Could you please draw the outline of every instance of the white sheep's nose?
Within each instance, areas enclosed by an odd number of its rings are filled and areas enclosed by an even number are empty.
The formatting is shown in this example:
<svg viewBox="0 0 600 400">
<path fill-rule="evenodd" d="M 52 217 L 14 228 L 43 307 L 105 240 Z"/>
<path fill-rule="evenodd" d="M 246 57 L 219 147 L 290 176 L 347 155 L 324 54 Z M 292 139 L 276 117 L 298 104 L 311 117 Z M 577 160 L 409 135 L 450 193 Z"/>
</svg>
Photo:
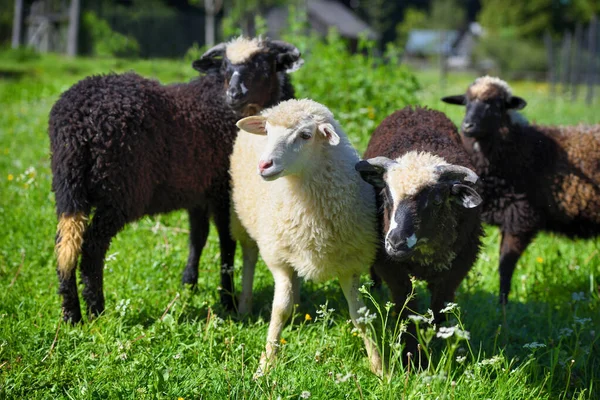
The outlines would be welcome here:
<svg viewBox="0 0 600 400">
<path fill-rule="evenodd" d="M 261 173 L 272 166 L 273 165 L 273 161 L 271 160 L 266 161 L 262 160 L 260 160 L 258 166 L 259 170 Z"/>
</svg>

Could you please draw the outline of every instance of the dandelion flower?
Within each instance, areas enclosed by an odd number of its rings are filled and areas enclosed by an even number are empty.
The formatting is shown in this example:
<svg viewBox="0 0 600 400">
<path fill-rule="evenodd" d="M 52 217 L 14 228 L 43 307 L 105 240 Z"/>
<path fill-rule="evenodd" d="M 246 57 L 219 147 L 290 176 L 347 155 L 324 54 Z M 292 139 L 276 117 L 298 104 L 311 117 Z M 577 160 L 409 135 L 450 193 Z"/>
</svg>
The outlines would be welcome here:
<svg viewBox="0 0 600 400">
<path fill-rule="evenodd" d="M 543 263 L 544 259 L 541 257 L 537 257 L 536 260 L 537 263 Z"/>
<path fill-rule="evenodd" d="M 310 314 L 306 313 L 308 314 L 305 314 L 305 321 L 310 321 L 312 320 L 312 316 L 311 318 Z"/>
<path fill-rule="evenodd" d="M 14 178 L 13 174 L 8 174 L 8 181 L 12 181 Z"/>
<path fill-rule="evenodd" d="M 284 345 L 288 343 L 287 342 L 286 339 L 282 338 L 281 337 L 280 342 L 283 346 Z"/>
</svg>

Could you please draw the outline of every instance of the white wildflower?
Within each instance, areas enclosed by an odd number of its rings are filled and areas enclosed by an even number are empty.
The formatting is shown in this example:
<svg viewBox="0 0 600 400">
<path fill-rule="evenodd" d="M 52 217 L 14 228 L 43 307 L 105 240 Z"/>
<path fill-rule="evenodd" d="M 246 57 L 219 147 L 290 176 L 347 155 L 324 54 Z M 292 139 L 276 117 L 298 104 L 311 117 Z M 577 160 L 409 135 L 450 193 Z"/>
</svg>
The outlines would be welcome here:
<svg viewBox="0 0 600 400">
<path fill-rule="evenodd" d="M 499 363 L 503 361 L 504 360 L 503 356 L 501 356 L 497 355 L 489 359 L 484 359 L 477 364 L 482 366 L 485 365 L 494 365 Z"/>
<path fill-rule="evenodd" d="M 440 327 L 438 332 L 436 336 L 441 338 L 445 339 L 449 338 L 454 335 L 455 329 L 455 327 Z"/>
<path fill-rule="evenodd" d="M 566 338 L 570 337 L 573 333 L 573 329 L 566 327 L 561 329 L 560 328 L 559 335 L 561 337 Z"/>
<path fill-rule="evenodd" d="M 117 303 L 116 310 L 120 315 L 122 317 L 124 317 L 125 316 L 129 305 L 131 301 L 130 299 L 122 299 Z"/>
<path fill-rule="evenodd" d="M 337 384 L 345 382 L 353 376 L 353 374 L 352 373 L 348 373 L 345 375 L 338 373 L 336 376 L 335 383 Z"/>
<path fill-rule="evenodd" d="M 585 301 L 585 296 L 583 292 L 575 292 L 571 294 L 572 300 L 575 302 L 581 301 Z"/>
<path fill-rule="evenodd" d="M 523 344 L 523 348 L 532 349 L 532 350 L 535 349 L 542 348 L 546 347 L 546 345 L 542 343 L 535 342 L 531 342 L 524 345 Z"/>
<path fill-rule="evenodd" d="M 300 398 L 305 399 L 307 399 L 311 397 L 311 393 L 308 391 L 304 391 L 300 394 Z"/>
<path fill-rule="evenodd" d="M 575 323 L 579 324 L 583 326 L 585 326 L 587 323 L 592 321 L 591 318 L 582 318 L 574 317 L 574 319 Z"/>
<path fill-rule="evenodd" d="M 457 303 L 450 302 L 446 304 L 446 306 L 441 310 L 439 311 L 442 313 L 448 313 L 454 310 L 455 309 L 459 308 Z"/>
<path fill-rule="evenodd" d="M 458 363 L 462 363 L 466 360 L 466 356 L 458 356 L 457 355 L 456 360 Z"/>
</svg>

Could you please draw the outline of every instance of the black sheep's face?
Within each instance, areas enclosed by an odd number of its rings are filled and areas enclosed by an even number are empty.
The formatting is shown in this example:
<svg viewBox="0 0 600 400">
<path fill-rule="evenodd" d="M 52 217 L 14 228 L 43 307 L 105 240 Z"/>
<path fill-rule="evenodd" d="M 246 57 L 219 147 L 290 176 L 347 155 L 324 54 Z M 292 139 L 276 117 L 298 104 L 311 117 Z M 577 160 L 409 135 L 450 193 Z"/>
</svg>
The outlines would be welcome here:
<svg viewBox="0 0 600 400">
<path fill-rule="evenodd" d="M 516 96 L 512 96 L 507 100 L 502 96 L 487 97 L 483 99 L 476 97 L 468 95 L 449 96 L 442 99 L 446 103 L 466 106 L 466 111 L 465 116 L 461 125 L 461 133 L 466 137 L 475 138 L 479 139 L 498 131 L 501 127 L 506 125 L 510 121 L 509 110 L 519 110 L 525 107 L 526 101 Z"/>
<path fill-rule="evenodd" d="M 198 60 L 194 61 L 193 66 L 198 71 L 208 74 L 220 74 L 224 81 L 223 93 L 226 101 L 232 109 L 243 116 L 253 115 L 265 108 L 277 103 L 280 99 L 281 72 L 292 72 L 300 68 L 303 63 L 299 50 L 294 46 L 284 41 L 252 39 L 240 37 L 228 43 L 222 43 L 210 49 Z"/>
<path fill-rule="evenodd" d="M 225 79 L 224 88 L 226 101 L 235 111 L 242 112 L 249 107 L 254 107 L 259 111 L 269 105 L 271 94 L 275 91 L 279 85 L 277 65 L 275 55 L 269 52 L 262 52 L 254 55 L 244 63 L 234 64 L 227 59 L 224 60 L 222 66 L 222 73 Z"/>
<path fill-rule="evenodd" d="M 383 221 L 384 245 L 387 255 L 397 261 L 416 256 L 421 260 L 433 260 L 446 255 L 436 255 L 436 249 L 443 248 L 455 241 L 457 234 L 457 214 L 460 208 L 473 208 L 481 204 L 481 196 L 472 188 L 477 178 L 473 172 L 463 167 L 445 165 L 440 168 L 431 165 L 429 160 L 420 163 L 418 153 L 407 153 L 408 159 L 396 161 L 381 157 L 361 161 L 355 166 L 363 179 L 378 189 L 383 200 Z"/>
<path fill-rule="evenodd" d="M 454 218 L 451 212 L 449 203 L 450 199 L 450 191 L 448 185 L 439 184 L 431 187 L 425 187 L 418 194 L 402 199 L 393 199 L 393 193 L 387 185 L 383 190 L 384 194 L 384 229 L 386 233 L 384 242 L 386 253 L 393 259 L 400 260 L 415 255 L 428 255 L 432 243 L 453 242 L 455 232 L 447 230 L 453 225 Z"/>
</svg>

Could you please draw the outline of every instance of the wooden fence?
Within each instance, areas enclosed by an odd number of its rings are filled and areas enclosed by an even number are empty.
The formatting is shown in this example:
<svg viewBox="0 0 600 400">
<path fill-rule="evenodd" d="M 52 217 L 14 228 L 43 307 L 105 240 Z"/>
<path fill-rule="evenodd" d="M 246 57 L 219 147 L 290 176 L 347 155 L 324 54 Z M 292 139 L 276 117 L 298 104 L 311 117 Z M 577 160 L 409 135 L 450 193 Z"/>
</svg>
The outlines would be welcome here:
<svg viewBox="0 0 600 400">
<path fill-rule="evenodd" d="M 570 97 L 575 102 L 585 91 L 585 97 L 587 104 L 592 104 L 595 96 L 595 86 L 600 83 L 599 36 L 598 18 L 594 16 L 587 27 L 578 23 L 573 32 L 567 31 L 559 41 L 554 40 L 548 31 L 545 36 L 544 40 L 548 58 L 548 79 L 552 96 L 559 94 Z"/>
</svg>

